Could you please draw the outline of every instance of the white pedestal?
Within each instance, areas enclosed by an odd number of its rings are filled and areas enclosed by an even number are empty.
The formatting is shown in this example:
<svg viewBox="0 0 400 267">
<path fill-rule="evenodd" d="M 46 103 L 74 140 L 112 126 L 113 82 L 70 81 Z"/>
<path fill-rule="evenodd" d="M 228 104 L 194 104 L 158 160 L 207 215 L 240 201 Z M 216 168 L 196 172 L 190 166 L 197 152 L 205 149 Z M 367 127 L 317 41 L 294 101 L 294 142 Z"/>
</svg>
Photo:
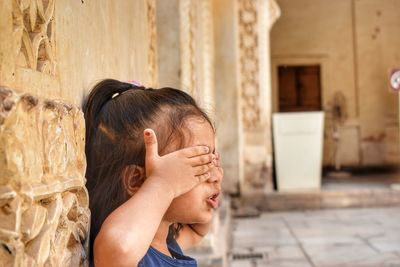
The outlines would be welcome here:
<svg viewBox="0 0 400 267">
<path fill-rule="evenodd" d="M 323 138 L 323 124 L 324 116 L 323 112 L 293 112 L 288 113 L 277 113 L 273 114 L 273 129 L 274 139 L 275 161 L 278 191 L 284 191 L 315 190 L 319 190 L 321 185 L 322 160 Z"/>
</svg>

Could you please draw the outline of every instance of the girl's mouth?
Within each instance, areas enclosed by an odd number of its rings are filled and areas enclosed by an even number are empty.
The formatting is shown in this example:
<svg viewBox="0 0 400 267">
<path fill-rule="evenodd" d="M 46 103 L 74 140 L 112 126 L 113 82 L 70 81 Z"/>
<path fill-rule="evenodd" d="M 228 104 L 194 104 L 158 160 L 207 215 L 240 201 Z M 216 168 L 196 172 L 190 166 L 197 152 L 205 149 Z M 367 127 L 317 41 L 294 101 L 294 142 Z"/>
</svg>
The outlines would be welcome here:
<svg viewBox="0 0 400 267">
<path fill-rule="evenodd" d="M 207 203 L 211 208 L 215 210 L 216 208 L 217 210 L 219 202 L 218 199 L 218 195 L 220 194 L 216 193 L 218 194 L 213 195 L 207 199 Z"/>
</svg>

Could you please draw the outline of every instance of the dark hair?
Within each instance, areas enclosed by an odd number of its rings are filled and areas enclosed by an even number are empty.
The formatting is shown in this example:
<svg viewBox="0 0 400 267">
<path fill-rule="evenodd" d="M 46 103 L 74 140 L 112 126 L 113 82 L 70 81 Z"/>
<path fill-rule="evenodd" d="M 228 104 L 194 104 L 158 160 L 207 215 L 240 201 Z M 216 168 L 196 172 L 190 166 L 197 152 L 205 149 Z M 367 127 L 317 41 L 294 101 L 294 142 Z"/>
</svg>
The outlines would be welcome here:
<svg viewBox="0 0 400 267">
<path fill-rule="evenodd" d="M 121 177 L 122 172 L 125 167 L 132 164 L 145 167 L 145 149 L 143 137 L 143 130 L 150 127 L 156 131 L 159 147 L 159 154 L 163 152 L 171 142 L 175 142 L 178 148 L 183 147 L 185 141 L 183 132 L 185 125 L 185 120 L 189 117 L 199 117 L 212 124 L 208 116 L 197 105 L 193 98 L 186 93 L 177 89 L 169 88 L 153 89 L 111 79 L 106 79 L 94 86 L 84 103 L 83 108 L 86 125 L 86 145 L 85 150 L 87 159 L 86 184 L 89 193 L 91 216 L 90 241 L 90 259 L 93 260 L 93 244 L 103 222 L 110 213 L 127 200 L 129 196 L 124 187 Z"/>
</svg>

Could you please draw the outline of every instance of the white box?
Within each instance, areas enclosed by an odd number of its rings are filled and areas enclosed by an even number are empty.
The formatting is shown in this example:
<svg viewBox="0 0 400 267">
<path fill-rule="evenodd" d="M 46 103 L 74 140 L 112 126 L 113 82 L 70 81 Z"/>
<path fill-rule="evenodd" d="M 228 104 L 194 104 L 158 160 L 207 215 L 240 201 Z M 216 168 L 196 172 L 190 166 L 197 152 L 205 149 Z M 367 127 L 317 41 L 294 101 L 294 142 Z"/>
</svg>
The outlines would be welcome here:
<svg viewBox="0 0 400 267">
<path fill-rule="evenodd" d="M 276 174 L 277 176 L 277 186 L 279 191 L 319 190 L 321 186 L 322 164 L 323 136 L 324 112 L 289 112 L 287 113 L 277 113 L 273 114 L 273 126 Z"/>
</svg>

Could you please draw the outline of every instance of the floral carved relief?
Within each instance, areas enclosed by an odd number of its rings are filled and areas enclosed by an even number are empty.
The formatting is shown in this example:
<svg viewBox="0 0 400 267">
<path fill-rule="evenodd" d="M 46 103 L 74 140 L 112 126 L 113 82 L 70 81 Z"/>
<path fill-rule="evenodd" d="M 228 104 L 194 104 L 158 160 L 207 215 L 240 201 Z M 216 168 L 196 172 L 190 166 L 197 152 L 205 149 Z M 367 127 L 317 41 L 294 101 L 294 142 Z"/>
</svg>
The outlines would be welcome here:
<svg viewBox="0 0 400 267">
<path fill-rule="evenodd" d="M 274 24 L 278 19 L 281 15 L 281 11 L 276 1 L 274 0 L 270 0 L 269 3 L 269 7 L 270 21 L 270 25 L 269 23 L 270 29 L 271 29 Z"/>
<path fill-rule="evenodd" d="M 58 101 L 41 99 L 28 94 L 20 95 L 7 88 L 0 88 L 0 159 L 0 226 L 0 266 L 88 266 L 88 239 L 90 216 L 88 194 L 84 186 L 85 180 L 86 161 L 84 151 L 84 121 L 82 112 L 79 108 Z"/>
<path fill-rule="evenodd" d="M 195 53 L 196 49 L 195 42 L 195 31 L 196 9 L 196 2 L 189 0 L 180 0 L 179 4 L 180 6 L 180 30 L 181 36 L 180 40 L 181 50 L 181 83 L 182 83 L 181 87 L 194 97 L 196 97 L 196 89 L 195 91 L 196 83 L 196 58 Z"/>
<path fill-rule="evenodd" d="M 152 84 L 152 86 L 158 86 L 158 79 L 157 56 L 157 40 L 156 17 L 156 4 L 155 0 L 147 0 L 147 19 L 148 23 L 149 49 L 148 57 L 149 73 L 150 80 Z"/>
<path fill-rule="evenodd" d="M 212 7 L 212 1 L 208 0 L 197 1 L 187 0 L 179 0 L 180 12 L 180 34 L 181 68 L 181 87 L 194 97 L 201 105 L 212 105 L 214 98 L 213 94 L 214 82 L 214 49 Z"/>
<path fill-rule="evenodd" d="M 199 7 L 198 5 L 199 14 L 198 19 L 199 23 L 198 32 L 200 33 L 201 47 L 201 78 L 197 80 L 198 88 L 201 88 L 202 92 L 201 94 L 202 100 L 200 103 L 202 103 L 204 107 L 208 106 L 212 108 L 214 101 L 214 57 L 214 30 L 213 19 L 212 0 L 203 0 L 199 2 Z"/>
<path fill-rule="evenodd" d="M 52 75 L 55 75 L 55 62 L 54 25 L 54 16 L 55 0 L 13 0 L 13 37 L 15 52 L 17 66 L 33 69 L 33 70 Z"/>
<path fill-rule="evenodd" d="M 258 126 L 260 119 L 260 110 L 258 102 L 259 100 L 259 69 L 258 50 L 257 15 L 257 1 L 251 0 L 238 0 L 239 46 L 239 59 L 240 81 L 242 104 L 243 118 L 244 126 L 248 129 L 254 128 Z"/>
</svg>

